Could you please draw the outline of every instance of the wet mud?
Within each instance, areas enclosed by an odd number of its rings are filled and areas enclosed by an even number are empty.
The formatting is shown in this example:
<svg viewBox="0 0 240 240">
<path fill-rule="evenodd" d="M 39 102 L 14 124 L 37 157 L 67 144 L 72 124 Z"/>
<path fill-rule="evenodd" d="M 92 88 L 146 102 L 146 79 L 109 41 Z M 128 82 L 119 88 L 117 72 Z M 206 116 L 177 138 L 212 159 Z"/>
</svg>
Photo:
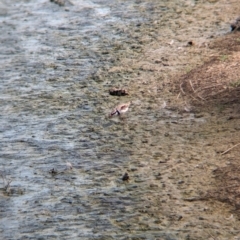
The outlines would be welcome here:
<svg viewBox="0 0 240 240">
<path fill-rule="evenodd" d="M 0 234 L 3 239 L 186 239 L 239 239 L 239 222 L 236 215 L 229 217 L 235 209 L 230 204 L 212 199 L 195 201 L 215 185 L 214 171 L 220 166 L 225 166 L 226 162 L 220 154 L 226 149 L 225 138 L 238 139 L 238 132 L 232 129 L 238 120 L 228 121 L 221 111 L 199 109 L 191 102 L 179 96 L 174 89 L 173 77 L 183 74 L 200 65 L 212 55 L 217 54 L 218 49 L 208 47 L 212 39 L 230 32 L 230 23 L 236 16 L 240 6 L 234 1 L 114 1 L 66 1 L 1 1 L 0 20 L 1 36 L 0 55 L 1 71 L 0 106 L 1 114 L 0 121 L 1 149 Z M 118 103 L 132 102 L 128 112 L 121 118 L 108 118 L 109 113 Z M 108 93 L 112 89 L 127 89 L 127 94 L 114 96 Z"/>
</svg>

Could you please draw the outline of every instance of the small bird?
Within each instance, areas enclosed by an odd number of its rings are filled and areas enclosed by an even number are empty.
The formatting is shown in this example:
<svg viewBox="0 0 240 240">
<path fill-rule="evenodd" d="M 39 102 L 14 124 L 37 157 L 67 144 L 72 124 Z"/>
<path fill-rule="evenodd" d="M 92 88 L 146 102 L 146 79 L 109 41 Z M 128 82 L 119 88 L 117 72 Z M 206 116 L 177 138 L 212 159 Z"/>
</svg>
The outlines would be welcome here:
<svg viewBox="0 0 240 240">
<path fill-rule="evenodd" d="M 110 114 L 110 117 L 114 116 L 118 116 L 122 115 L 122 114 L 127 112 L 131 103 L 132 102 L 128 102 L 128 103 L 118 105 L 118 106 L 114 108 Z"/>
<path fill-rule="evenodd" d="M 71 163 L 70 162 L 66 162 L 67 171 L 68 170 L 74 169 L 73 168 L 73 167 Z"/>
</svg>

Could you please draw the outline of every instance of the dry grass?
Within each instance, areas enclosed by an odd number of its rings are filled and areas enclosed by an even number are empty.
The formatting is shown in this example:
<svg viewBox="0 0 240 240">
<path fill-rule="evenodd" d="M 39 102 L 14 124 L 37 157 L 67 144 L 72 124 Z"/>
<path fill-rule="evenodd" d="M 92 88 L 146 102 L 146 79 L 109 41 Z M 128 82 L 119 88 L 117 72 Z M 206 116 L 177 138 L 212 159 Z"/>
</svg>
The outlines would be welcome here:
<svg viewBox="0 0 240 240">
<path fill-rule="evenodd" d="M 219 55 L 217 56 L 212 56 L 211 60 L 181 76 L 178 88 L 180 93 L 184 96 L 190 97 L 192 103 L 196 104 L 200 103 L 204 105 L 205 103 L 209 104 L 209 102 L 223 102 L 228 103 L 235 102 L 239 102 L 238 98 L 240 89 L 240 33 L 236 32 L 216 40 L 211 44 L 210 48 L 214 48 L 218 49 Z"/>
</svg>

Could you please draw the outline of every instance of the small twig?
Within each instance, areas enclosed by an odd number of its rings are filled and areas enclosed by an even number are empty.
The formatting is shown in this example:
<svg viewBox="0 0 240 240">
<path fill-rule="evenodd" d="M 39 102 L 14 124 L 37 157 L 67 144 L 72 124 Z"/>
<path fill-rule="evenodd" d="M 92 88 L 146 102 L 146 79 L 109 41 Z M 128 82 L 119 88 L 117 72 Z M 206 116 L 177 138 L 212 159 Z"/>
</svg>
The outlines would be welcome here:
<svg viewBox="0 0 240 240">
<path fill-rule="evenodd" d="M 5 183 L 4 190 L 7 192 L 10 185 L 12 181 L 13 180 L 9 180 L 8 180 L 6 185 Z"/>
<path fill-rule="evenodd" d="M 220 154 L 223 155 L 227 153 L 234 148 L 239 145 L 240 145 L 240 143 L 237 144 L 228 149 L 222 153 Z"/>
<path fill-rule="evenodd" d="M 194 88 L 191 80 L 189 80 L 189 83 L 194 93 L 196 93 L 196 90 Z M 201 99 L 201 100 L 205 101 L 205 99 L 198 94 L 195 95 Z"/>
<path fill-rule="evenodd" d="M 198 94 L 197 93 L 197 98 L 198 96 L 201 100 L 205 101 L 205 99 Z"/>
<path fill-rule="evenodd" d="M 195 93 L 195 91 L 193 87 L 192 81 L 190 79 L 189 81 L 190 85 L 194 93 Z"/>
<path fill-rule="evenodd" d="M 185 93 L 182 88 L 183 81 L 180 85 L 180 89 L 183 94 L 185 95 Z"/>
<path fill-rule="evenodd" d="M 205 99 L 199 95 L 195 93 L 196 96 L 202 100 L 205 101 Z M 201 102 L 201 101 L 194 97 L 195 96 L 190 95 L 193 99 L 199 102 Z"/>
<path fill-rule="evenodd" d="M 202 90 L 205 89 L 213 88 L 218 86 L 222 86 L 222 84 L 217 84 L 215 85 L 209 86 L 202 88 Z"/>
<path fill-rule="evenodd" d="M 211 98 L 216 96 L 217 95 L 218 95 L 226 91 L 226 89 L 224 89 L 220 91 L 215 94 L 210 95 Z"/>
<path fill-rule="evenodd" d="M 197 92 L 208 89 L 213 88 L 217 88 L 215 87 L 220 86 L 224 87 L 223 84 L 214 84 L 216 85 L 207 86 L 202 88 L 200 87 L 195 90 L 195 92 Z"/>
<path fill-rule="evenodd" d="M 179 94 L 178 94 L 177 98 L 178 100 L 181 94 L 181 92 L 179 92 Z"/>
<path fill-rule="evenodd" d="M 226 218 L 224 219 L 229 220 L 233 219 L 233 214 L 230 214 L 232 215 L 228 218 Z"/>
<path fill-rule="evenodd" d="M 201 103 L 202 102 L 193 96 L 191 94 L 190 97 L 191 97 L 195 100 Z"/>
</svg>

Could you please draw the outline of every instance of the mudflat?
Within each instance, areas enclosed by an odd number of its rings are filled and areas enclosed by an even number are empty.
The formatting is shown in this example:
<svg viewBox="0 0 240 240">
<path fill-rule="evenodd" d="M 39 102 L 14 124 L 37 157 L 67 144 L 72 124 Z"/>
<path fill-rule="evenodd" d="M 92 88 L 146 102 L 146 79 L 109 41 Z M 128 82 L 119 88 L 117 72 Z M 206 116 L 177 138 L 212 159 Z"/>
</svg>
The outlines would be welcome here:
<svg viewBox="0 0 240 240">
<path fill-rule="evenodd" d="M 231 0 L 187 1 L 127 1 L 102 1 L 98 3 L 56 0 L 55 1 L 1 1 L 1 69 L 2 73 L 0 93 L 1 127 L 1 173 L 2 179 L 0 195 L 1 216 L 0 221 L 0 234 L 5 239 L 177 239 L 236 239 L 240 238 L 239 227 L 238 165 L 239 137 L 239 52 L 240 36 L 237 31 L 231 32 L 230 24 L 238 17 L 240 8 L 238 1 Z M 124 119 L 107 117 L 113 107 L 125 102 L 132 102 Z M 109 95 L 110 89 L 124 89 L 128 94 Z"/>
</svg>

